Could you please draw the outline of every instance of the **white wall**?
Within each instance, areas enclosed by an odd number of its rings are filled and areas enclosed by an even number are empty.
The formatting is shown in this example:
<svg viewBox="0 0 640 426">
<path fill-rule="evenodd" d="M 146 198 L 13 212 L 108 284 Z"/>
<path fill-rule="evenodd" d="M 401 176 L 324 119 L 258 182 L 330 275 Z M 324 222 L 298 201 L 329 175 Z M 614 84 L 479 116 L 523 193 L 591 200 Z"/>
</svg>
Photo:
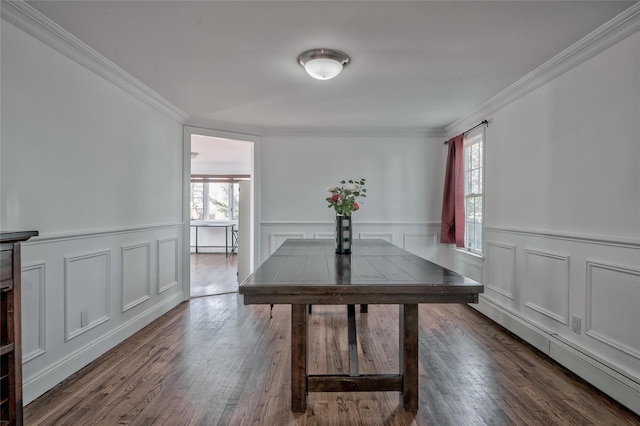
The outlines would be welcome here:
<svg viewBox="0 0 640 426">
<path fill-rule="evenodd" d="M 484 281 L 486 293 L 481 297 L 480 310 L 634 410 L 640 412 L 640 34 L 636 33 L 493 114 L 486 132 L 485 261 L 454 251 L 452 265 L 468 275 Z M 580 319 L 580 329 L 572 330 L 575 319 Z"/>
<path fill-rule="evenodd" d="M 487 185 L 490 190 L 486 206 L 487 226 L 494 226 L 556 231 L 636 240 L 640 233 L 640 168 L 638 164 L 640 157 L 640 82 L 638 41 L 640 36 L 636 34 L 494 114 L 492 124 L 487 130 Z"/>
<path fill-rule="evenodd" d="M 326 188 L 344 178 L 366 177 L 369 196 L 354 217 L 355 234 L 362 238 L 382 238 L 419 255 L 449 265 L 483 282 L 487 288 L 477 308 L 634 410 L 640 413 L 640 167 L 640 41 L 638 33 L 491 115 L 486 141 L 486 210 L 485 259 L 479 259 L 440 247 L 438 241 L 445 150 L 442 137 L 407 135 L 316 136 L 264 136 L 254 165 L 262 170 L 257 192 L 259 264 L 286 238 L 332 238 L 334 215 L 325 205 Z M 2 21 L 0 188 L 0 228 L 5 229 L 38 229 L 42 235 L 23 246 L 23 336 L 25 403 L 31 400 L 183 300 L 181 279 L 186 255 L 182 250 L 182 132 L 180 124 Z M 87 326 L 80 325 L 80 311 L 89 309 Z M 572 331 L 573 316 L 581 320 L 580 331 Z"/>
<path fill-rule="evenodd" d="M 23 307 L 24 399 L 26 404 L 160 315 L 182 301 L 180 248 L 182 244 L 182 125 L 8 23 L 2 21 L 0 188 L 0 227 L 4 230 L 38 230 L 41 236 L 23 244 Z M 83 309 L 88 309 L 88 324 L 82 325 L 80 320 Z"/>
<path fill-rule="evenodd" d="M 367 198 L 362 199 L 361 209 L 354 213 L 354 233 L 361 238 L 383 238 L 399 246 L 429 257 L 435 256 L 442 198 L 443 162 L 445 151 L 442 137 L 411 135 L 388 136 L 384 135 L 362 136 L 308 136 L 266 136 L 262 138 L 260 162 L 261 166 L 260 196 L 261 200 L 261 259 L 265 259 L 287 238 L 332 238 L 334 230 L 335 212 L 327 207 L 325 199 L 329 194 L 326 188 L 336 185 L 343 179 L 366 179 Z"/>
</svg>

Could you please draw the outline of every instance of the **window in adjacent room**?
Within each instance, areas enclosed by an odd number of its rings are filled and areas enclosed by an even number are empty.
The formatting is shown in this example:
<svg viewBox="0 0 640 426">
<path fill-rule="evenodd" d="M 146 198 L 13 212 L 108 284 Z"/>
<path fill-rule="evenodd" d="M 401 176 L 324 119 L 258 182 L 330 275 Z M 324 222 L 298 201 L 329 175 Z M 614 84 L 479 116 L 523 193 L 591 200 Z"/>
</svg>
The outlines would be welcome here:
<svg viewBox="0 0 640 426">
<path fill-rule="evenodd" d="M 200 219 L 204 219 L 204 183 L 200 182 L 191 182 L 190 203 L 190 218 L 193 220 Z"/>
<path fill-rule="evenodd" d="M 463 162 L 464 178 L 465 222 L 465 248 L 473 253 L 482 254 L 483 246 L 483 151 L 484 127 L 465 135 L 464 146 L 464 158 Z"/>
<path fill-rule="evenodd" d="M 190 215 L 191 220 L 238 220 L 239 184 L 236 182 L 218 182 L 206 181 L 191 182 L 191 192 Z"/>
</svg>

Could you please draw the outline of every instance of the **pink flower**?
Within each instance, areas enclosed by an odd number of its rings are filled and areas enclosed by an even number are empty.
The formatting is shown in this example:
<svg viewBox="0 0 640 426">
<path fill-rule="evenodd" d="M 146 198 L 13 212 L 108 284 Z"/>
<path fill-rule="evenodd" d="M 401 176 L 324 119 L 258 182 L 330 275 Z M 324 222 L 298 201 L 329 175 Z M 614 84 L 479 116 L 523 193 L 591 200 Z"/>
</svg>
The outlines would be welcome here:
<svg viewBox="0 0 640 426">
<path fill-rule="evenodd" d="M 357 202 L 353 202 L 352 204 L 352 208 L 355 210 L 359 210 L 359 208 L 360 208 L 358 203 Z"/>
<path fill-rule="evenodd" d="M 340 197 L 338 193 L 334 193 L 336 194 L 333 194 L 330 198 L 332 202 L 336 202 L 338 201 Z"/>
</svg>

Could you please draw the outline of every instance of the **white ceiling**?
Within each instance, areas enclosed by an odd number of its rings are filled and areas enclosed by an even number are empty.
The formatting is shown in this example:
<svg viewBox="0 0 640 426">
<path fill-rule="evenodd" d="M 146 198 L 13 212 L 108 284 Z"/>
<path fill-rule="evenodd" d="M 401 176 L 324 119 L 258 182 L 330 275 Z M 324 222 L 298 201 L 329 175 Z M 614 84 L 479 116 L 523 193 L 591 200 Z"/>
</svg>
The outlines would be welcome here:
<svg viewBox="0 0 640 426">
<path fill-rule="evenodd" d="M 189 116 L 186 124 L 228 130 L 244 129 L 257 133 L 273 129 L 444 129 L 635 3 L 608 1 L 232 1 L 34 1 L 28 3 L 166 99 Z M 295 61 L 303 50 L 321 47 L 344 50 L 353 60 L 339 77 L 329 81 L 313 81 Z"/>
<path fill-rule="evenodd" d="M 252 168 L 253 142 L 230 140 L 222 138 L 212 137 L 201 135 L 193 135 L 191 139 L 191 151 L 192 155 L 191 164 L 191 174 L 242 175 L 252 175 Z"/>
</svg>

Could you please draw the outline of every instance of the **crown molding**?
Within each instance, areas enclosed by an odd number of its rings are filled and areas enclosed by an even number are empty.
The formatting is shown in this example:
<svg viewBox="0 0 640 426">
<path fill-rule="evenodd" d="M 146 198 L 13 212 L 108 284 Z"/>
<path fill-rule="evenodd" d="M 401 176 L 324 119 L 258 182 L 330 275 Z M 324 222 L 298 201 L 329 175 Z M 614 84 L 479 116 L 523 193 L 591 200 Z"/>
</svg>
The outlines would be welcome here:
<svg viewBox="0 0 640 426">
<path fill-rule="evenodd" d="M 289 127 L 267 126 L 260 127 L 252 126 L 246 126 L 235 123 L 223 122 L 207 119 L 198 119 L 192 116 L 185 125 L 189 127 L 212 129 L 224 129 L 224 131 L 267 137 L 356 137 L 360 136 L 365 137 L 427 137 L 444 138 L 446 133 L 444 128 L 396 127 L 310 127 Z"/>
<path fill-rule="evenodd" d="M 135 78 L 35 9 L 23 0 L 11 1 L 2 0 L 1 7 L 1 18 L 79 64 L 90 70 L 174 120 L 182 124 L 187 120 L 188 114 L 181 110 L 140 81 Z"/>
<path fill-rule="evenodd" d="M 640 30 L 640 1 L 622 13 L 520 79 L 496 95 L 490 98 L 470 113 L 444 128 L 383 128 L 379 129 L 365 128 L 337 128 L 333 129 L 307 128 L 263 128 L 258 132 L 252 128 L 250 133 L 259 133 L 264 136 L 408 136 L 445 137 L 463 129 L 471 123 L 482 120 L 518 99 Z M 45 16 L 22 0 L 11 1 L 1 0 L 1 18 L 102 77 L 179 123 L 185 124 L 189 118 L 188 114 L 180 109 Z"/>
<path fill-rule="evenodd" d="M 318 136 L 341 137 L 423 137 L 445 138 L 446 133 L 443 128 L 414 128 L 400 127 L 396 128 L 388 127 L 375 128 L 369 127 L 362 127 L 310 128 L 273 128 L 261 128 L 261 135 L 266 137 L 273 136 Z"/>
<path fill-rule="evenodd" d="M 640 2 L 638 2 L 543 64 L 514 83 L 496 95 L 490 98 L 467 115 L 453 122 L 445 128 L 447 136 L 463 131 L 471 123 L 480 121 L 525 95 L 591 58 L 640 30 Z"/>
</svg>

